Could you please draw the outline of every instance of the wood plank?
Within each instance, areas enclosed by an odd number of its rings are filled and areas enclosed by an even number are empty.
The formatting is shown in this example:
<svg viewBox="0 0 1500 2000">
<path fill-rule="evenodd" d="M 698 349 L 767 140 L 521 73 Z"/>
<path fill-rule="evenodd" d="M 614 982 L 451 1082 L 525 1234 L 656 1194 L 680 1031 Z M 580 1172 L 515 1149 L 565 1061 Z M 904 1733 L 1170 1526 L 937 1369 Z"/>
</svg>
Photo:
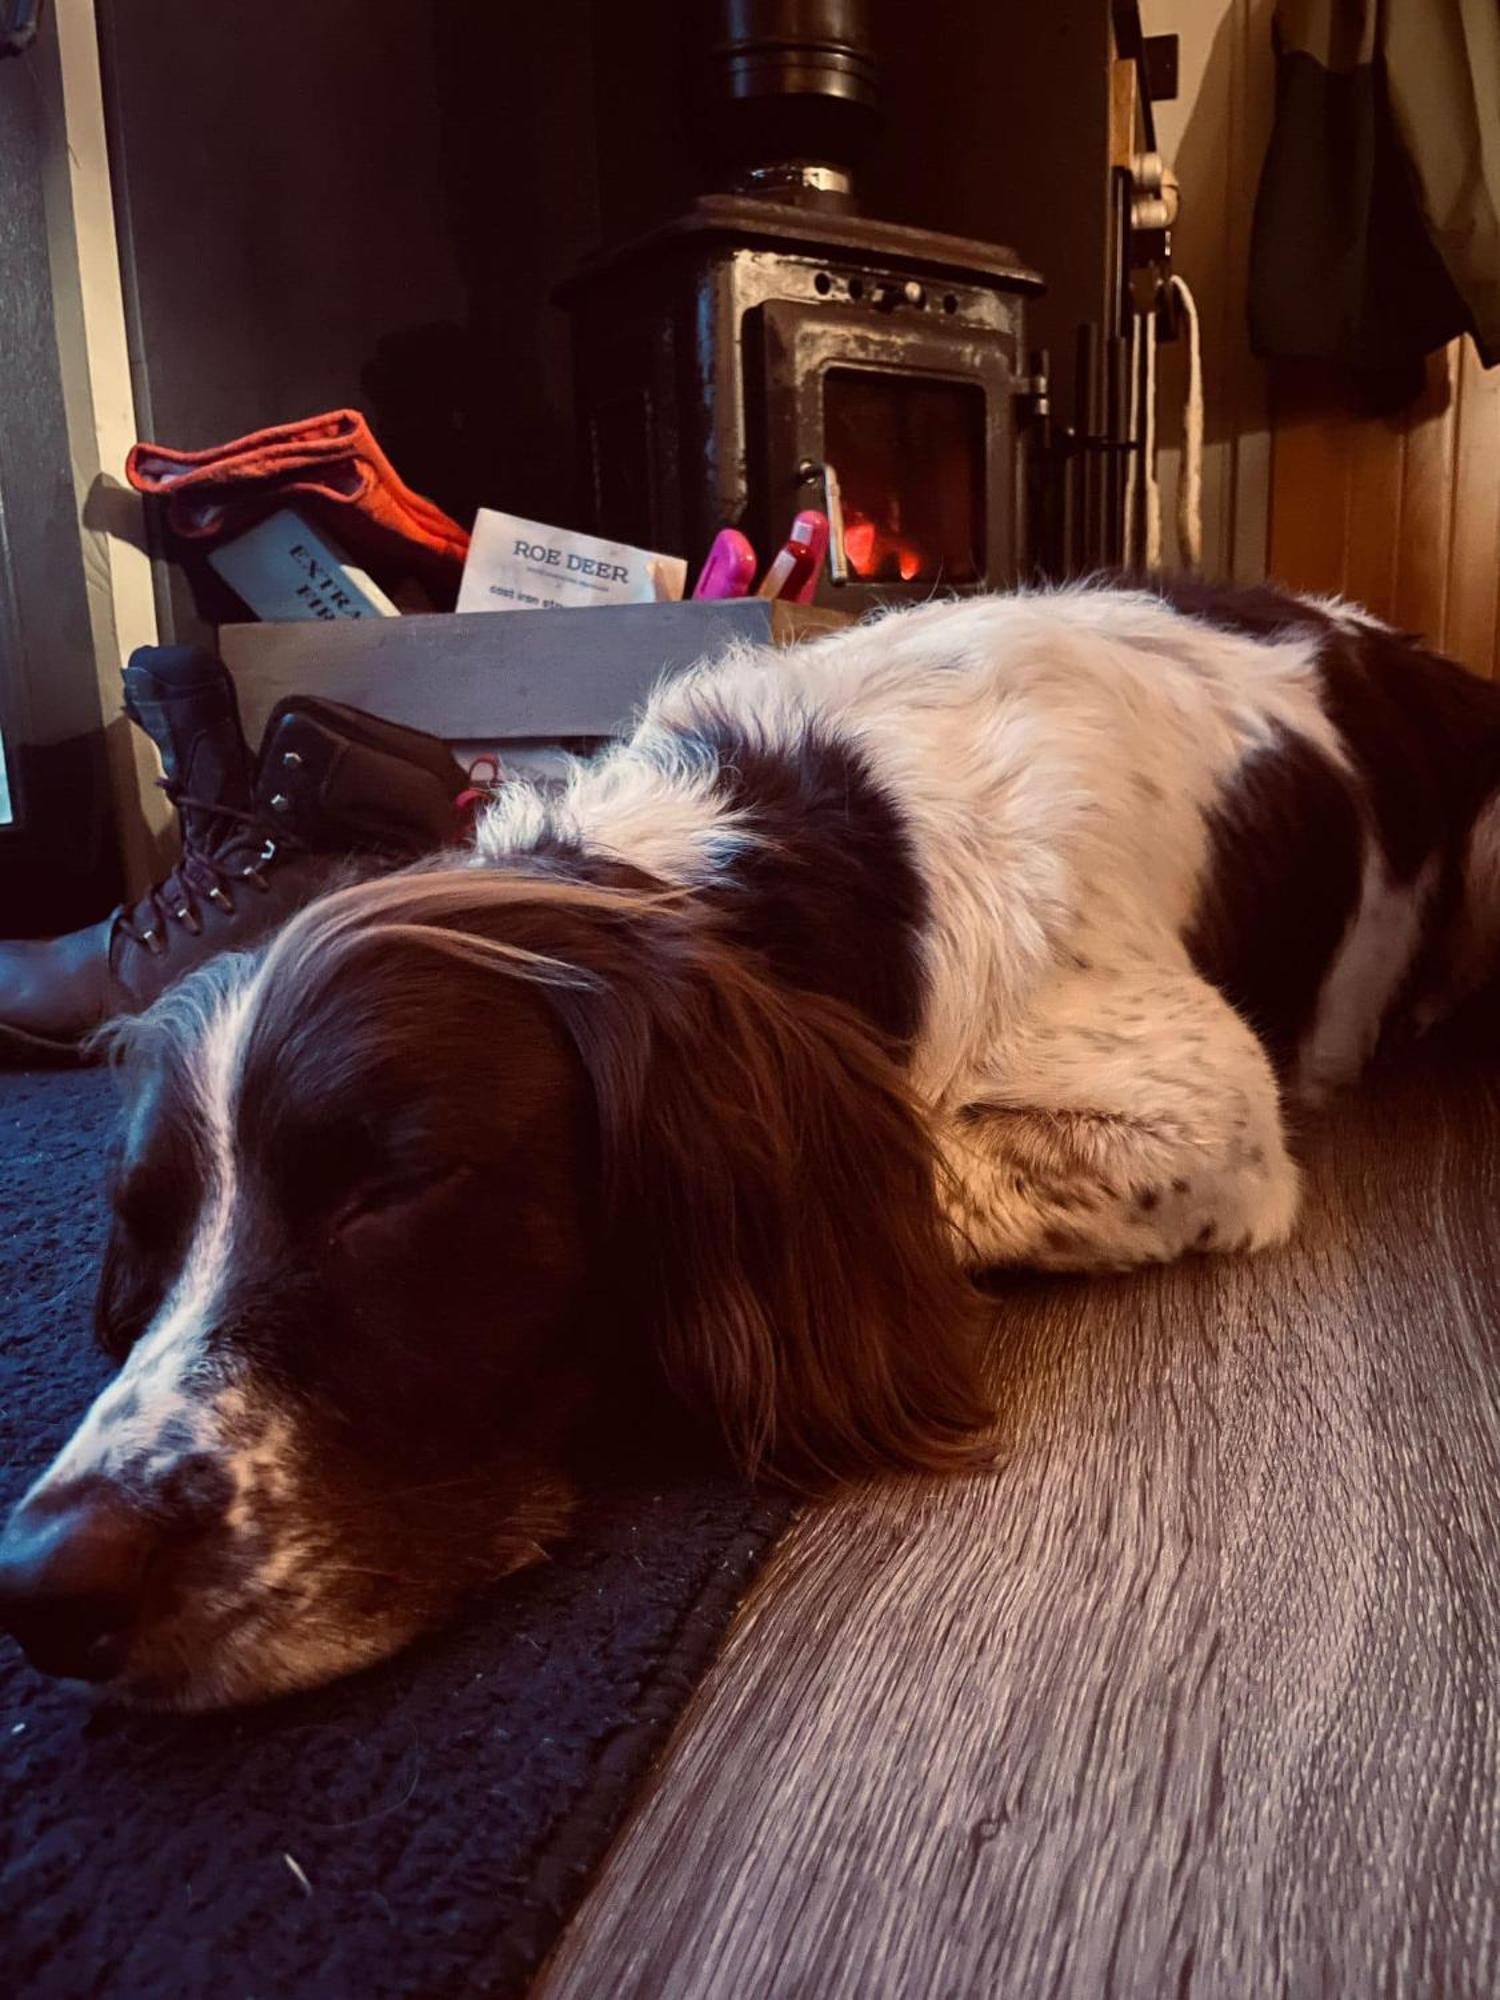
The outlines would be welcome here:
<svg viewBox="0 0 1500 2000">
<path fill-rule="evenodd" d="M 1441 647 L 1445 626 L 1454 490 L 1454 466 L 1459 390 L 1457 342 L 1428 358 L 1424 390 L 1407 414 L 1396 587 L 1393 614 L 1396 623 Z"/>
<path fill-rule="evenodd" d="M 119 488 L 118 473 L 140 432 L 134 409 L 95 10 L 91 0 L 60 0 L 54 11 L 58 67 L 41 86 L 53 134 L 48 184 L 50 249 L 61 371 L 68 412 L 70 458 L 80 526 L 94 659 L 106 732 L 115 831 L 128 895 L 139 896 L 170 867 L 181 844 L 176 814 L 157 783 L 162 771 L 157 753 L 143 733 L 118 720 L 122 668 L 136 647 L 158 641 L 156 610 L 141 500 Z M 98 495 L 109 489 L 107 527 L 97 520 Z"/>
<path fill-rule="evenodd" d="M 1480 674 L 1493 677 L 1497 669 L 1497 577 L 1500 573 L 1500 370 L 1485 370 L 1470 340 L 1461 342 L 1460 378 L 1461 392 L 1455 443 L 1454 496 L 1448 575 L 1444 649 Z"/>
<path fill-rule="evenodd" d="M 1274 370 L 1272 392 L 1273 423 L 1271 523 L 1269 553 L 1270 579 L 1288 588 L 1322 594 L 1344 594 L 1353 420 L 1336 373 L 1314 364 L 1283 363 Z"/>
<path fill-rule="evenodd" d="M 0 360 L 5 380 L 0 395 L 0 711 L 14 821 L 0 830 L 0 935 L 52 935 L 93 919 L 123 887 L 89 611 L 88 586 L 71 473 L 68 398 L 59 346 L 59 301 L 53 280 L 67 290 L 55 260 L 47 181 L 66 155 L 55 10 L 45 9 L 37 39 L 22 58 L 0 62 Z"/>
<path fill-rule="evenodd" d="M 1108 153 L 1109 165 L 1130 168 L 1139 147 L 1136 65 L 1114 56 L 1109 65 Z"/>
<path fill-rule="evenodd" d="M 1247 301 L 1252 223 L 1256 193 L 1273 122 L 1275 94 L 1275 59 L 1264 0 L 1236 0 L 1230 44 L 1231 74 L 1227 111 L 1228 180 L 1224 219 L 1227 287 L 1224 329 L 1230 384 L 1229 422 L 1232 427 L 1231 534 L 1226 554 L 1229 572 L 1239 581 L 1259 582 L 1267 573 L 1271 502 L 1272 452 L 1267 369 L 1250 351 Z"/>
<path fill-rule="evenodd" d="M 738 1620 L 721 1661 L 690 1707 L 651 1789 L 540 1982 L 535 2000 L 867 2000 L 867 1996 L 1096 1995 L 1233 2000 L 1299 1993 L 1486 1996 L 1500 1989 L 1500 1732 L 1500 1272 L 1491 1246 L 1500 1162 L 1500 1079 L 1418 1071 L 1344 1105 L 1308 1140 L 1309 1209 L 1294 1245 L 1256 1260 L 1202 1260 L 1115 1281 L 1029 1280 L 1009 1288 L 993 1358 L 1002 1460 L 992 1477 L 869 1488 L 801 1519 Z"/>
<path fill-rule="evenodd" d="M 1384 619 L 1395 620 L 1405 454 L 1405 424 L 1400 418 L 1369 416 L 1350 422 L 1348 437 L 1349 475 L 1342 593 Z"/>
</svg>

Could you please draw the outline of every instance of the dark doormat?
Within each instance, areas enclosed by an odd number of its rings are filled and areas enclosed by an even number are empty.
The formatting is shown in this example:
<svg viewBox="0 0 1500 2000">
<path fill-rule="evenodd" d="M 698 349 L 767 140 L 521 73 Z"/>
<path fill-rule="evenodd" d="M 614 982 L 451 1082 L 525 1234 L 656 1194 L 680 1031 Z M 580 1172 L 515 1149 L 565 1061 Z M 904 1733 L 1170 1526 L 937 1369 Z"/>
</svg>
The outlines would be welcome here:
<svg viewBox="0 0 1500 2000">
<path fill-rule="evenodd" d="M 701 1468 L 652 1483 L 625 1479 L 595 1502 L 577 1539 L 427 1643 L 346 1683 L 256 1709 L 188 1719 L 112 1710 L 45 1682 L 0 1638 L 0 1984 L 6 1993 L 52 2000 L 283 2000 L 428 2000 L 519 1991 L 560 1928 L 787 1509 Z M 0 1504 L 7 1505 L 60 1444 L 106 1370 L 87 1333 L 103 1225 L 100 1186 L 117 1110 L 113 1079 L 89 1073 L 0 1075 Z"/>
</svg>

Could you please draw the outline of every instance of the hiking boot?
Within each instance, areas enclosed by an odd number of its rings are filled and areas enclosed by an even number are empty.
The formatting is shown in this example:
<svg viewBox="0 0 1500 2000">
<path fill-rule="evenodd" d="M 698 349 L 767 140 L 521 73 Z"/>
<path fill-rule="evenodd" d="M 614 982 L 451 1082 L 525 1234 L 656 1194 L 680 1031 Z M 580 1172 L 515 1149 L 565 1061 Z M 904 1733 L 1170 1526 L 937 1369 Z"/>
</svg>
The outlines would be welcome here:
<svg viewBox="0 0 1500 2000">
<path fill-rule="evenodd" d="M 220 662 L 203 648 L 140 647 L 125 670 L 126 713 L 158 746 L 165 774 L 160 782 L 181 815 L 182 855 L 174 870 L 144 897 L 86 928 L 53 940 L 0 943 L 0 1052 L 22 1060 L 72 1057 L 95 1029 L 116 1016 L 140 1012 L 183 975 L 222 951 L 251 948 L 335 880 L 395 867 L 460 838 L 465 775 L 441 741 L 320 697 L 288 696 L 273 709 L 253 768 L 241 730 L 232 680 Z"/>
</svg>

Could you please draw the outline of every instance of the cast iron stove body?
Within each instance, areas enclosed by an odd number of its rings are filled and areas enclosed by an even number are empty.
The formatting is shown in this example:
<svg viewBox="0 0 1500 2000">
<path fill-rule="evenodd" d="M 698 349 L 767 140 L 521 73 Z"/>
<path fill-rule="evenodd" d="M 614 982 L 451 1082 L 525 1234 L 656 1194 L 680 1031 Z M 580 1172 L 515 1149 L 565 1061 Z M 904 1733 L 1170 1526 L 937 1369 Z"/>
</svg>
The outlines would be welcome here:
<svg viewBox="0 0 1500 2000">
<path fill-rule="evenodd" d="M 828 86 L 849 81 L 833 60 L 856 43 L 862 9 L 850 0 L 828 0 L 844 43 L 795 41 L 784 21 L 809 11 L 774 0 L 732 0 L 722 10 L 739 36 L 719 48 L 720 67 L 759 119 L 736 192 L 703 194 L 685 214 L 592 260 L 560 294 L 573 313 L 586 498 L 598 533 L 700 561 L 721 526 L 741 526 L 766 562 L 780 545 L 798 508 L 825 505 L 831 467 L 844 527 L 816 601 L 848 610 L 1013 582 L 1028 564 L 1022 425 L 1034 385 L 1027 366 L 1025 303 L 1042 281 L 1006 248 L 864 217 L 855 210 L 845 168 L 824 158 L 770 159 L 765 108 L 793 106 L 805 144 L 808 109 L 850 111 Z M 800 95 L 773 95 L 789 79 L 804 86 Z"/>
</svg>

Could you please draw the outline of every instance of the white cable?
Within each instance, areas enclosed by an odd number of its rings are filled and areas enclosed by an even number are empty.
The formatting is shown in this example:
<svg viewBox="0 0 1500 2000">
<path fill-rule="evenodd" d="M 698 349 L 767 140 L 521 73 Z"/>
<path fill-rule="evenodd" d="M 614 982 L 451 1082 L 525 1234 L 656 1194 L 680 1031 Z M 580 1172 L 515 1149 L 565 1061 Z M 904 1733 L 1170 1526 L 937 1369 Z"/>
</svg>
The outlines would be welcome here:
<svg viewBox="0 0 1500 2000">
<path fill-rule="evenodd" d="M 1176 274 L 1169 281 L 1185 319 L 1188 345 L 1189 376 L 1184 419 L 1184 439 L 1178 487 L 1177 519 L 1180 563 L 1185 570 L 1201 569 L 1203 549 L 1202 488 L 1204 428 L 1204 407 L 1199 314 L 1189 286 Z"/>
<path fill-rule="evenodd" d="M 1141 430 L 1143 418 L 1144 330 L 1145 320 L 1141 314 L 1132 316 L 1130 332 L 1130 382 L 1128 408 L 1127 435 L 1131 447 L 1127 453 L 1123 528 L 1122 561 L 1127 571 L 1136 568 L 1139 558 L 1139 534 L 1141 503 Z"/>
<path fill-rule="evenodd" d="M 1202 492 L 1204 409 L 1200 324 L 1195 300 L 1185 280 L 1173 275 L 1168 284 L 1181 313 L 1187 342 L 1188 378 L 1177 494 L 1178 566 L 1185 571 L 1201 569 L 1203 549 Z M 1138 322 L 1144 338 L 1140 443 L 1143 565 L 1149 570 L 1161 569 L 1163 552 L 1162 518 L 1156 422 L 1158 342 L 1155 311 L 1143 314 Z M 1133 547 L 1133 524 L 1127 517 L 1127 552 Z"/>
<path fill-rule="evenodd" d="M 1143 424 L 1140 442 L 1143 517 L 1142 546 L 1143 565 L 1148 571 L 1161 568 L 1162 540 L 1161 500 L 1156 451 L 1156 416 L 1157 334 L 1156 315 L 1154 309 L 1141 316 L 1144 340 L 1143 383 Z"/>
</svg>

